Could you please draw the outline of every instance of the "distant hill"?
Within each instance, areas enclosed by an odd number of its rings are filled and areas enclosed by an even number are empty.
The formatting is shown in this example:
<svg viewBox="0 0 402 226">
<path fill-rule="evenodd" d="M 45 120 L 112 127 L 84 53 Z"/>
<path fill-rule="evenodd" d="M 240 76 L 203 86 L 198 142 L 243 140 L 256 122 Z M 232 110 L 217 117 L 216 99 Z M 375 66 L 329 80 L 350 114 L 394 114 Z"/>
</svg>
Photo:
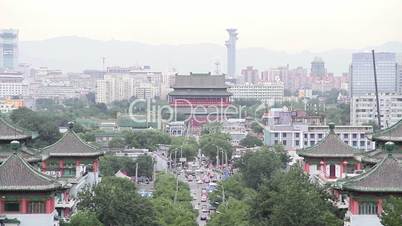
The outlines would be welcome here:
<svg viewBox="0 0 402 226">
<path fill-rule="evenodd" d="M 226 48 L 222 45 L 205 43 L 199 44 L 177 45 L 153 45 L 136 42 L 118 41 L 114 40 L 110 41 L 102 41 L 79 37 L 69 36 L 65 37 L 60 37 L 39 41 L 24 41 L 20 42 L 20 61 L 32 64 L 34 67 L 45 66 L 56 69 L 61 69 L 67 72 L 79 72 L 85 69 L 102 69 L 101 58 L 106 56 L 106 66 L 120 65 L 124 66 L 137 65 L 150 65 L 156 70 L 166 71 L 175 68 L 179 73 L 214 71 L 215 67 L 214 62 L 220 61 L 222 73 L 226 71 Z M 262 48 L 244 48 L 237 51 L 237 71 L 251 64 L 261 71 L 273 67 L 289 64 L 291 68 L 301 66 L 308 68 L 310 67 L 310 63 L 315 56 L 319 56 L 323 58 L 326 64 L 328 71 L 338 74 L 348 71 L 348 67 L 351 61 L 351 53 L 362 50 L 339 49 L 322 52 L 313 52 L 305 51 L 294 54 Z M 368 47 L 364 50 L 369 50 L 373 48 L 377 51 L 390 51 L 402 53 L 402 42 L 389 42 L 380 46 L 372 47 Z"/>
</svg>

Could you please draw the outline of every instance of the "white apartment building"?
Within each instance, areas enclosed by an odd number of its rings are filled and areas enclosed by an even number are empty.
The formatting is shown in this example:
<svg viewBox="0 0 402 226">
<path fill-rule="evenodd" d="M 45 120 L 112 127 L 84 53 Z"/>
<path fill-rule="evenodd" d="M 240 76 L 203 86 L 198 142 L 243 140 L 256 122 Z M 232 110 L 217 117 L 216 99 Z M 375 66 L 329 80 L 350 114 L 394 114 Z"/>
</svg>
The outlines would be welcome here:
<svg viewBox="0 0 402 226">
<path fill-rule="evenodd" d="M 283 145 L 286 150 L 293 151 L 312 146 L 320 141 L 328 134 L 329 130 L 328 126 L 310 126 L 303 124 L 297 124 L 293 125 L 277 125 L 264 127 L 264 144 L 270 146 L 278 144 Z M 366 134 L 374 132 L 372 126 L 357 126 L 342 125 L 338 126 L 335 126 L 335 133 L 347 144 L 355 148 L 366 150 L 371 150 L 375 148 L 374 143 L 367 139 Z"/>
<path fill-rule="evenodd" d="M 28 85 L 21 82 L 14 83 L 16 82 L 6 83 L 0 82 L 0 97 L 19 96 L 26 96 L 28 92 Z"/>
<path fill-rule="evenodd" d="M 377 109 L 376 98 L 375 94 L 366 94 L 368 95 L 357 96 L 351 97 L 350 110 L 350 116 L 351 124 L 356 125 L 361 125 L 379 121 L 377 120 Z M 384 128 L 391 126 L 397 122 L 402 119 L 402 95 L 393 93 L 379 93 L 380 115 L 381 127 Z"/>
<path fill-rule="evenodd" d="M 143 99 L 150 98 L 154 98 L 160 95 L 160 85 L 155 85 L 151 83 L 147 83 L 139 82 L 136 78 L 131 75 L 127 74 L 107 74 L 103 80 L 97 80 L 96 91 L 96 101 L 99 103 L 109 103 L 120 100 L 129 99 L 132 97 Z"/>
<path fill-rule="evenodd" d="M 276 82 L 272 83 L 250 84 L 245 84 L 239 85 L 237 84 L 230 87 L 228 91 L 233 94 L 232 99 L 242 99 L 257 100 L 271 104 L 277 103 L 281 103 L 283 101 L 284 93 L 284 84 L 280 82 Z"/>
</svg>

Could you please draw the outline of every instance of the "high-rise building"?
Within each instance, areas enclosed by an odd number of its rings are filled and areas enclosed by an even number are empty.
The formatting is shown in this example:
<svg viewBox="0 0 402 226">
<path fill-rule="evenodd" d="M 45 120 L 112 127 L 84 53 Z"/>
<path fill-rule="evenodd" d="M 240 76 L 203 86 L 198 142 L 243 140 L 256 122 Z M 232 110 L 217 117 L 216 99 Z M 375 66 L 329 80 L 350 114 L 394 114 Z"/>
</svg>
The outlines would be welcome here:
<svg viewBox="0 0 402 226">
<path fill-rule="evenodd" d="M 225 44 L 227 48 L 227 74 L 229 78 L 235 78 L 236 68 L 236 42 L 238 38 L 237 39 L 238 32 L 237 34 L 237 29 L 227 29 L 227 31 L 229 34 L 229 40 L 226 41 Z"/>
<path fill-rule="evenodd" d="M 352 97 L 366 94 L 375 92 L 374 74 L 373 65 L 373 60 L 372 53 L 366 52 L 362 52 L 358 53 L 354 53 L 352 56 L 352 63 L 350 69 L 350 94 Z M 387 93 L 398 93 L 400 90 L 400 79 L 398 73 L 396 57 L 395 53 L 385 52 L 379 52 L 375 53 L 376 67 L 378 87 L 378 92 Z"/>
<path fill-rule="evenodd" d="M 14 69 L 18 64 L 18 30 L 10 29 L 4 29 L 0 30 L 0 68 L 7 69 Z"/>
<path fill-rule="evenodd" d="M 352 125 L 361 125 L 373 123 L 377 123 L 377 110 L 376 97 L 373 93 L 369 94 L 360 96 L 354 96 L 351 98 L 350 109 L 350 121 Z M 380 114 L 381 126 L 382 128 L 386 128 L 393 125 L 402 119 L 402 95 L 398 94 L 390 93 L 379 93 Z"/>
<path fill-rule="evenodd" d="M 241 73 L 242 77 L 242 82 L 251 84 L 255 84 L 260 80 L 259 78 L 259 74 L 258 70 L 253 68 L 253 66 L 247 66 L 246 69 L 242 69 Z"/>
<path fill-rule="evenodd" d="M 319 57 L 315 57 L 313 61 L 311 63 L 311 76 L 318 77 L 322 77 L 326 75 L 326 73 L 325 62 Z"/>
</svg>

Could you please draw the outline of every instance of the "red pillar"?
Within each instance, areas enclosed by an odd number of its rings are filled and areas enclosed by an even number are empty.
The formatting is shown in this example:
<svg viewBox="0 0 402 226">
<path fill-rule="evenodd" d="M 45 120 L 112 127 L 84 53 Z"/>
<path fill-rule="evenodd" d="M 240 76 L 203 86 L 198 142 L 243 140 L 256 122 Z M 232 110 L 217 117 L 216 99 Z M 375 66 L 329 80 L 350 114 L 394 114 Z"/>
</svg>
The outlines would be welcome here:
<svg viewBox="0 0 402 226">
<path fill-rule="evenodd" d="M 20 213 L 26 214 L 27 212 L 27 200 L 26 198 L 22 198 L 20 201 Z"/>
<path fill-rule="evenodd" d="M 356 162 L 355 169 L 357 170 L 361 170 L 362 169 L 362 165 L 359 161 L 357 164 Z"/>
<path fill-rule="evenodd" d="M 382 199 L 378 199 L 377 202 L 377 210 L 379 211 L 376 213 L 380 216 L 382 214 L 383 210 L 383 200 Z"/>
<path fill-rule="evenodd" d="M 54 211 L 55 207 L 55 201 L 53 196 L 51 199 L 50 197 L 47 201 L 46 199 L 45 206 L 45 212 L 48 213 L 52 213 Z"/>
<path fill-rule="evenodd" d="M 349 204 L 349 209 L 351 213 L 351 214 L 356 215 L 358 214 L 358 205 L 359 205 L 357 200 L 354 200 L 354 199 L 350 197 Z"/>
<path fill-rule="evenodd" d="M 64 174 L 64 160 L 60 160 L 59 163 L 59 165 L 61 176 L 65 175 Z"/>
<path fill-rule="evenodd" d="M 324 178 L 327 178 L 326 173 L 326 164 L 323 160 L 321 161 L 320 162 L 321 168 L 321 172 Z"/>
<path fill-rule="evenodd" d="M 42 172 L 46 172 L 47 164 L 46 166 L 46 161 L 42 161 L 41 165 L 42 171 Z"/>
<path fill-rule="evenodd" d="M 305 162 L 304 165 L 304 172 L 310 174 L 310 166 L 308 162 Z"/>
<path fill-rule="evenodd" d="M 98 159 L 97 159 L 93 161 L 93 172 L 97 172 L 98 170 Z"/>
<path fill-rule="evenodd" d="M 0 213 L 4 213 L 4 200 L 0 198 Z"/>
</svg>

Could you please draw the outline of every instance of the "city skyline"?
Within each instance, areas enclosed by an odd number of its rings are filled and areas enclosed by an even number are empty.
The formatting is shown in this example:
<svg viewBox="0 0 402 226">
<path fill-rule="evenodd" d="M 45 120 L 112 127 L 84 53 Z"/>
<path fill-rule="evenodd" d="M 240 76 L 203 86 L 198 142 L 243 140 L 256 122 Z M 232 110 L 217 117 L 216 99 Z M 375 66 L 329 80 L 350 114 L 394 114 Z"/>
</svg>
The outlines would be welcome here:
<svg viewBox="0 0 402 226">
<path fill-rule="evenodd" d="M 402 2 L 394 0 L 388 1 L 386 5 L 379 1 L 341 1 L 324 3 L 320 1 L 312 0 L 302 2 L 289 0 L 280 2 L 268 1 L 263 3 L 255 1 L 247 2 L 223 2 L 204 1 L 200 2 L 160 1 L 133 2 L 129 1 L 120 1 L 118 5 L 108 1 L 90 1 L 82 2 L 60 1 L 56 2 L 45 0 L 39 8 L 36 2 L 24 1 L 16 2 L 7 0 L 0 2 L 0 28 L 15 28 L 20 30 L 20 41 L 39 40 L 62 36 L 77 36 L 100 40 L 108 40 L 135 41 L 153 44 L 174 44 L 207 43 L 224 44 L 227 35 L 222 31 L 229 27 L 237 28 L 240 32 L 238 48 L 259 47 L 290 52 L 296 52 L 305 50 L 314 51 L 321 51 L 342 48 L 363 48 L 391 41 L 402 41 L 402 32 L 398 27 L 402 19 L 398 9 L 402 8 Z"/>
</svg>

